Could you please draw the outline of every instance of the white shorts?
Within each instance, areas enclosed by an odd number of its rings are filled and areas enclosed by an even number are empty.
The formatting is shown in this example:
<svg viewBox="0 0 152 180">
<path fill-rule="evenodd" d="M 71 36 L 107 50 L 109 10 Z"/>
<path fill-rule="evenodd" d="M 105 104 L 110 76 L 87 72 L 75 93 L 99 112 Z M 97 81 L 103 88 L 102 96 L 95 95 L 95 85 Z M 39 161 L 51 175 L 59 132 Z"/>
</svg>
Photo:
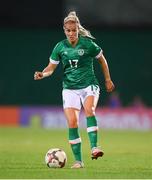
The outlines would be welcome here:
<svg viewBox="0 0 152 180">
<path fill-rule="evenodd" d="M 82 106 L 84 103 L 84 102 L 88 96 L 95 96 L 96 100 L 98 100 L 99 96 L 100 90 L 99 86 L 95 85 L 91 85 L 87 87 L 82 89 L 63 89 L 62 94 L 63 102 L 63 106 L 64 110 L 66 108 L 75 108 L 79 110 L 80 110 Z"/>
</svg>

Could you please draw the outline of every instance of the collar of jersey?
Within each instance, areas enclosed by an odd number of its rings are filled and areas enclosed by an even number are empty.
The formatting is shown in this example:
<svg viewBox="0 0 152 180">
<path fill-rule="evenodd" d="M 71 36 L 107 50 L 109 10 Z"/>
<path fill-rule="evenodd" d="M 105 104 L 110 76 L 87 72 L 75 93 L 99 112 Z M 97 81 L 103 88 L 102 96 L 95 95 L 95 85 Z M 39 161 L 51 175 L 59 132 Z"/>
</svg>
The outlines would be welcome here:
<svg viewBox="0 0 152 180">
<path fill-rule="evenodd" d="M 71 47 L 72 48 L 76 48 L 80 41 L 80 35 L 78 38 L 78 41 L 76 45 L 74 46 L 72 46 L 68 40 L 69 39 L 66 39 L 67 43 L 67 45 Z"/>
</svg>

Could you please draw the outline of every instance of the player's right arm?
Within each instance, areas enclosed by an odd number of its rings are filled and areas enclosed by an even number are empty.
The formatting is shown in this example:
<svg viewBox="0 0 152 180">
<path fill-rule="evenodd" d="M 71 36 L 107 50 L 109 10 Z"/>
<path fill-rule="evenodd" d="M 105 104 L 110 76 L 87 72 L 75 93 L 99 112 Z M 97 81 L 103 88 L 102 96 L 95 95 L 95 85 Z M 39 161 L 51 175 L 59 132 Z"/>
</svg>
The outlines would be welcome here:
<svg viewBox="0 0 152 180">
<path fill-rule="evenodd" d="M 36 71 L 34 74 L 34 80 L 40 80 L 46 77 L 51 76 L 55 69 L 56 69 L 57 65 L 58 64 L 54 64 L 50 62 L 49 62 L 48 66 L 41 72 L 40 71 Z"/>
<path fill-rule="evenodd" d="M 47 66 L 42 72 L 36 71 L 34 75 L 34 80 L 40 80 L 46 77 L 51 76 L 56 68 L 60 61 L 60 48 L 62 44 L 61 43 L 57 43 L 57 45 L 55 46 L 49 59 L 49 64 Z"/>
</svg>

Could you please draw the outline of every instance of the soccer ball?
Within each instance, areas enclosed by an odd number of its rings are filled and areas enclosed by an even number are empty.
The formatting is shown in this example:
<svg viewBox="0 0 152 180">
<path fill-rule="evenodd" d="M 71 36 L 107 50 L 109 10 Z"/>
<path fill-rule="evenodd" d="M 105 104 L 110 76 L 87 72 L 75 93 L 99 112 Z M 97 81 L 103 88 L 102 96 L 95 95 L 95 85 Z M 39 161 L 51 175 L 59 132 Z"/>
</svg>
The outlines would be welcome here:
<svg viewBox="0 0 152 180">
<path fill-rule="evenodd" d="M 65 165 L 67 161 L 67 157 L 65 152 L 61 149 L 57 148 L 51 148 L 53 149 L 49 149 L 45 156 L 45 161 L 48 167 L 51 168 L 63 168 Z"/>
</svg>

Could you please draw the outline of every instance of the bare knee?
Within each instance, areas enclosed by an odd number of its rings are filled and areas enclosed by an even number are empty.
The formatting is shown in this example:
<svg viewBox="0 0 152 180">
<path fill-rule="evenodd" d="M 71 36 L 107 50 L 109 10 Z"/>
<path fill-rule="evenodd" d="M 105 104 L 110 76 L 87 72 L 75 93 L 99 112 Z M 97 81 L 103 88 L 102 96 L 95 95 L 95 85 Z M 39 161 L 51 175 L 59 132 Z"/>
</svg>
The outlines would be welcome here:
<svg viewBox="0 0 152 180">
<path fill-rule="evenodd" d="M 69 128 L 74 128 L 78 127 L 79 112 L 79 110 L 71 108 L 68 108 L 64 109 L 64 110 L 66 117 Z"/>
<path fill-rule="evenodd" d="M 96 115 L 95 114 L 95 109 L 92 105 L 91 107 L 86 107 L 85 110 L 84 108 L 85 114 L 87 117 L 92 116 Z"/>
<path fill-rule="evenodd" d="M 69 128 L 74 128 L 78 127 L 78 123 L 76 119 L 75 118 L 71 118 L 68 120 L 68 124 Z"/>
</svg>

